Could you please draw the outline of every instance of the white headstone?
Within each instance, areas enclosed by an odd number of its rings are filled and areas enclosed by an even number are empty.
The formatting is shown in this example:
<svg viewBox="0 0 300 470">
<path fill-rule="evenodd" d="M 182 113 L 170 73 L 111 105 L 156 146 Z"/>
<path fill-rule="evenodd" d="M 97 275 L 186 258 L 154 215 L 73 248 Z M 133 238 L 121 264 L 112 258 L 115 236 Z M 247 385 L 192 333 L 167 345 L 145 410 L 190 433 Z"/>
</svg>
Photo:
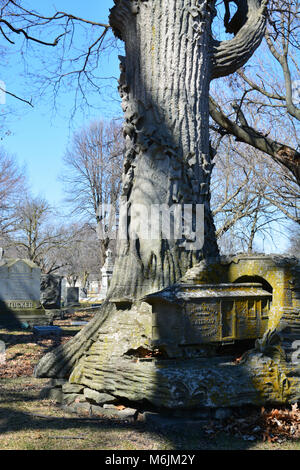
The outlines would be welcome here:
<svg viewBox="0 0 300 470">
<path fill-rule="evenodd" d="M 67 297 L 67 279 L 65 278 L 63 278 L 61 284 L 61 301 L 62 305 L 66 305 Z"/>
<path fill-rule="evenodd" d="M 105 263 L 101 269 L 102 279 L 101 283 L 100 296 L 103 300 L 106 297 L 110 282 L 113 272 L 114 265 L 113 261 L 112 252 L 109 248 L 106 252 L 106 259 Z"/>
</svg>

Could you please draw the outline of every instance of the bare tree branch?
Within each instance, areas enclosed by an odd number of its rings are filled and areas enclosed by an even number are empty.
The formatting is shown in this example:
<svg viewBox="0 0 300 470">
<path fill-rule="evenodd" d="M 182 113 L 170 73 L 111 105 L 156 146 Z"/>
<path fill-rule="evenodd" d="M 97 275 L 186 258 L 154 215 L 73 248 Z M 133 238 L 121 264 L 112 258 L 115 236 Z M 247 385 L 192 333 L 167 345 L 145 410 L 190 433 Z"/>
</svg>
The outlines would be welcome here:
<svg viewBox="0 0 300 470">
<path fill-rule="evenodd" d="M 230 134 L 234 135 L 238 141 L 244 142 L 269 155 L 278 163 L 282 164 L 290 171 L 291 171 L 296 178 L 299 185 L 300 185 L 300 153 L 294 149 L 284 144 L 282 144 L 262 135 L 253 128 L 246 126 L 240 126 L 228 118 L 220 109 L 215 101 L 210 96 L 210 115 L 219 126 Z"/>
</svg>

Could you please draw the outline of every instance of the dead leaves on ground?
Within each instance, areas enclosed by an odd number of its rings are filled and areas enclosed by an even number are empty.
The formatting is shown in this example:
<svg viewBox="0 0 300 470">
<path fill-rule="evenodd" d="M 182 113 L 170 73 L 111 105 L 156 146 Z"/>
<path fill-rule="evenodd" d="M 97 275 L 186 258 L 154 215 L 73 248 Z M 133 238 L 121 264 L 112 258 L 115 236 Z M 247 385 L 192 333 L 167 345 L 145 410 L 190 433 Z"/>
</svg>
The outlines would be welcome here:
<svg viewBox="0 0 300 470">
<path fill-rule="evenodd" d="M 43 355 L 70 340 L 72 336 L 63 336 L 57 337 L 50 334 L 46 337 L 38 338 L 31 332 L 21 331 L 8 332 L 7 330 L 1 330 L 0 338 L 6 345 L 6 351 L 4 361 L 4 363 L 0 362 L 0 378 L 7 378 L 28 377 L 33 375 L 34 367 Z M 91 319 L 91 315 L 81 312 L 71 315 L 66 315 L 66 318 L 62 320 L 53 322 L 56 326 L 67 327 L 71 325 L 71 320 L 84 316 L 88 319 Z"/>
<path fill-rule="evenodd" d="M 36 343 L 32 343 L 32 336 L 28 336 L 27 342 L 24 341 L 22 345 L 8 344 L 5 355 L 5 362 L 0 364 L 0 378 L 7 378 L 28 377 L 33 376 L 34 368 L 37 363 L 45 353 L 55 348 L 60 344 L 63 344 L 70 340 L 70 337 L 60 337 L 59 340 L 56 338 L 39 339 Z"/>
<path fill-rule="evenodd" d="M 300 412 L 297 403 L 292 405 L 291 410 L 285 409 L 272 409 L 269 413 L 262 409 L 262 416 L 264 420 L 265 429 L 263 435 L 263 440 L 270 442 L 275 442 L 282 438 L 295 439 L 300 439 Z"/>
<path fill-rule="evenodd" d="M 247 416 L 242 418 L 233 415 L 229 418 L 220 422 L 212 422 L 205 427 L 205 432 L 210 438 L 214 438 L 218 434 L 222 432 L 247 441 L 252 441 L 261 440 L 270 443 L 280 443 L 286 440 L 295 440 L 300 438 L 300 410 L 297 403 L 291 406 L 291 409 L 275 409 L 267 410 L 263 407 L 260 411 L 254 411 Z"/>
</svg>

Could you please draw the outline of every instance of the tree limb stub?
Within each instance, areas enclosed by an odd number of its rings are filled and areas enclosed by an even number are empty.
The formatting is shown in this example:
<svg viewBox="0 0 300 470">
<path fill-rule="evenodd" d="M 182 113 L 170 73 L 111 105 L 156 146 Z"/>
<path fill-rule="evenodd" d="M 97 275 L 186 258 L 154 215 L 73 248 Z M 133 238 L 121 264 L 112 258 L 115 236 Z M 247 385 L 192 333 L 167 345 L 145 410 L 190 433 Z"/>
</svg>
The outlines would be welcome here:
<svg viewBox="0 0 300 470">
<path fill-rule="evenodd" d="M 238 26 L 232 27 L 231 31 L 235 33 L 235 38 L 224 41 L 213 41 L 213 47 L 214 51 L 212 61 L 212 79 L 218 78 L 233 73 L 245 64 L 260 44 L 264 36 L 266 21 L 268 0 L 241 0 L 238 5 L 238 10 L 235 16 L 238 20 Z M 246 10 L 247 12 L 247 21 L 245 22 Z"/>
</svg>

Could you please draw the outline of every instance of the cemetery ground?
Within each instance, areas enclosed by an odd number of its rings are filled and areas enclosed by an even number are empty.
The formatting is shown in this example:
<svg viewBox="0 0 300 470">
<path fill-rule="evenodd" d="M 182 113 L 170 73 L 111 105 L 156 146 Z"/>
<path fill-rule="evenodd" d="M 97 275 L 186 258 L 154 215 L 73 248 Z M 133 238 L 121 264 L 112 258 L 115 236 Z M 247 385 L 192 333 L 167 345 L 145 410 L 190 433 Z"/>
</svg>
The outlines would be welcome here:
<svg viewBox="0 0 300 470">
<path fill-rule="evenodd" d="M 137 419 L 121 419 L 104 414 L 102 418 L 85 415 L 80 416 L 69 413 L 53 400 L 42 398 L 41 391 L 48 383 L 49 379 L 37 379 L 33 377 L 34 366 L 43 355 L 62 342 L 68 341 L 81 327 L 71 325 L 71 320 L 87 321 L 91 316 L 79 311 L 68 316 L 64 320 L 54 321 L 54 325 L 60 326 L 63 331 L 60 337 L 37 337 L 31 330 L 0 330 L 0 339 L 6 343 L 6 362 L 0 365 L 0 450 L 148 450 L 300 450 L 300 411 L 295 405 L 288 409 L 245 409 L 242 414 L 232 412 L 225 415 L 224 419 L 208 418 L 196 421 L 179 419 L 157 418 L 156 414 L 149 414 L 150 418 L 147 422 Z"/>
</svg>

